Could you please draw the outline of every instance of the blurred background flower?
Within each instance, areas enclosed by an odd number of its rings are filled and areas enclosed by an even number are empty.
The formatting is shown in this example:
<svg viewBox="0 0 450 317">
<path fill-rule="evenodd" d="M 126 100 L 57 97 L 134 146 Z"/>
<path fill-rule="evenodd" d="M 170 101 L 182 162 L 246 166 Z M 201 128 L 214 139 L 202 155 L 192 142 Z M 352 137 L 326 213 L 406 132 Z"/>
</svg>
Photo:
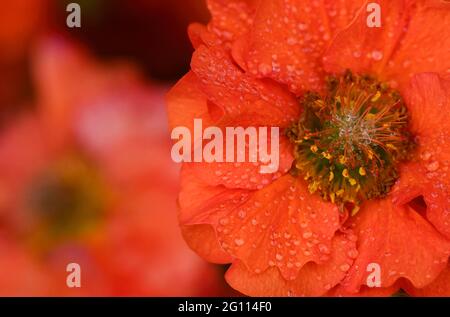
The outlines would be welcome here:
<svg viewBox="0 0 450 317">
<path fill-rule="evenodd" d="M 220 267 L 205 263 L 185 245 L 176 223 L 176 199 L 178 188 L 178 167 L 171 161 L 164 100 L 168 87 L 189 68 L 191 48 L 185 32 L 189 22 L 208 20 L 203 0 L 138 0 L 130 1 L 80 0 L 83 27 L 72 29 L 66 27 L 66 5 L 73 1 L 29 0 L 7 0 L 0 14 L 0 295 L 45 295 L 196 296 L 225 296 L 234 294 L 223 281 Z M 81 288 L 68 288 L 66 284 L 66 265 L 73 262 L 81 265 Z"/>
</svg>

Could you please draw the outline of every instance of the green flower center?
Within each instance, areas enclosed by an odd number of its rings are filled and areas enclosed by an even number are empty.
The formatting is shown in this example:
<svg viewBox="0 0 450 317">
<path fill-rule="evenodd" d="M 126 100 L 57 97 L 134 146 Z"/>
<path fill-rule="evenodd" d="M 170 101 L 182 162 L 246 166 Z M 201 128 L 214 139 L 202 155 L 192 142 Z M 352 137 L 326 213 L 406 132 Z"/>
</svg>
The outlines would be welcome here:
<svg viewBox="0 0 450 317">
<path fill-rule="evenodd" d="M 348 70 L 343 76 L 327 78 L 327 90 L 324 96 L 314 92 L 307 92 L 300 102 L 304 110 L 298 122 L 294 123 L 286 132 L 288 137 L 295 146 L 295 161 L 291 170 L 291 174 L 303 176 L 309 183 L 310 193 L 318 192 L 326 200 L 339 204 L 341 208 L 350 207 L 354 215 L 359 209 L 359 205 L 365 200 L 383 197 L 388 193 L 398 177 L 398 163 L 407 160 L 414 146 L 413 138 L 408 130 L 408 114 L 403 100 L 398 92 L 387 85 L 369 76 L 352 75 Z"/>
<path fill-rule="evenodd" d="M 105 205 L 105 187 L 95 169 L 84 160 L 76 156 L 69 156 L 55 162 L 47 169 L 37 176 L 27 192 L 27 205 L 33 216 L 38 227 L 34 237 L 45 244 L 51 244 L 63 240 L 81 237 L 86 233 L 92 232 L 102 218 Z"/>
</svg>

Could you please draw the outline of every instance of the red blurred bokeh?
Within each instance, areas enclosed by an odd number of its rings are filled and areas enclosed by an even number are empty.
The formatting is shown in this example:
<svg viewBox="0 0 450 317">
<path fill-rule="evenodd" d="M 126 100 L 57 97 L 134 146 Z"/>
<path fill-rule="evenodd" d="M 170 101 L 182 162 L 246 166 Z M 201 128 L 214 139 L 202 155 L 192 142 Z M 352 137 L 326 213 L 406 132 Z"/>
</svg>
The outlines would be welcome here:
<svg viewBox="0 0 450 317">
<path fill-rule="evenodd" d="M 176 198 L 178 187 L 178 167 L 170 160 L 170 147 L 165 115 L 164 96 L 170 84 L 188 69 L 191 50 L 186 34 L 186 26 L 193 21 L 204 21 L 207 17 L 205 5 L 201 0 L 78 1 L 82 9 L 82 28 L 69 30 L 65 23 L 67 1 L 33 0 L 13 0 L 3 3 L 0 17 L 0 295 L 39 295 L 200 296 L 232 295 L 222 279 L 221 268 L 206 263 L 188 249 L 181 237 L 176 220 Z M 69 288 L 66 284 L 66 265 L 73 262 L 81 265 L 81 288 Z"/>
</svg>

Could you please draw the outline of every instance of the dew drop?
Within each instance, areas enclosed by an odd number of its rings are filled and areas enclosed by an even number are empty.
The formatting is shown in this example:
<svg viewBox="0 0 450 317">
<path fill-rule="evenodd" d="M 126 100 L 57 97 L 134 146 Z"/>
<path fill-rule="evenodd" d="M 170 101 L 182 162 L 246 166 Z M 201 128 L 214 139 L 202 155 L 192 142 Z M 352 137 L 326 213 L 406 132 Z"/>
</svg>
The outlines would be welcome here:
<svg viewBox="0 0 450 317">
<path fill-rule="evenodd" d="M 439 162 L 435 161 L 431 163 L 426 166 L 426 168 L 429 172 L 433 172 L 438 170 L 439 168 Z"/>
<path fill-rule="evenodd" d="M 298 26 L 299 30 L 302 30 L 303 31 L 307 29 L 308 28 L 307 24 L 301 23 L 299 23 Z"/>
<path fill-rule="evenodd" d="M 422 160 L 426 161 L 430 159 L 432 154 L 431 153 L 426 151 L 426 152 L 421 153 L 420 157 L 421 157 Z"/>
<path fill-rule="evenodd" d="M 229 223 L 229 219 L 227 218 L 223 218 L 219 220 L 219 223 L 224 226 L 228 224 Z"/>
<path fill-rule="evenodd" d="M 344 264 L 343 264 L 339 267 L 342 272 L 346 272 L 350 269 L 350 265 L 346 263 Z"/>
<path fill-rule="evenodd" d="M 272 67 L 270 65 L 263 63 L 261 63 L 258 67 L 259 72 L 263 75 L 267 75 L 272 71 Z"/>
<path fill-rule="evenodd" d="M 237 246 L 241 246 L 244 245 L 245 241 L 242 239 L 235 239 L 235 241 L 234 241 Z"/>
<path fill-rule="evenodd" d="M 319 251 L 324 254 L 329 254 L 330 252 L 329 248 L 324 244 L 320 244 L 319 247 Z"/>
<path fill-rule="evenodd" d="M 355 249 L 348 251 L 347 256 L 352 259 L 355 259 L 358 255 L 358 251 Z"/>
<path fill-rule="evenodd" d="M 362 54 L 360 51 L 355 51 L 354 50 L 353 55 L 355 58 L 360 58 Z"/>
<path fill-rule="evenodd" d="M 381 51 L 375 50 L 371 53 L 372 58 L 376 61 L 378 61 L 382 60 L 383 56 L 383 53 Z"/>
</svg>

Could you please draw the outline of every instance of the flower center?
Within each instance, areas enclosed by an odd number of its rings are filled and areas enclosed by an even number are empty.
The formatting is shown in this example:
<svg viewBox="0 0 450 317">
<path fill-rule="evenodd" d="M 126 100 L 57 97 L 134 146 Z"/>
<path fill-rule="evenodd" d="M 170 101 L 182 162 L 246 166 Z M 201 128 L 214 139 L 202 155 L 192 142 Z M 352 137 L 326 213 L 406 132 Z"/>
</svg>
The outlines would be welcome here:
<svg viewBox="0 0 450 317">
<path fill-rule="evenodd" d="M 303 176 L 309 183 L 310 193 L 318 192 L 326 200 L 339 204 L 341 208 L 350 207 L 354 215 L 359 209 L 359 205 L 365 200 L 383 197 L 388 193 L 398 177 L 397 168 L 399 162 L 407 160 L 414 146 L 413 138 L 408 131 L 408 113 L 400 94 L 386 84 L 366 75 L 355 75 L 348 71 L 344 75 L 337 77 L 332 76 L 327 79 L 327 91 L 324 96 L 314 92 L 307 92 L 301 100 L 301 104 L 304 110 L 298 122 L 294 123 L 287 131 L 287 135 L 295 147 L 295 161 L 291 170 L 291 174 Z"/>
<path fill-rule="evenodd" d="M 46 243 L 56 243 L 61 240 L 79 237 L 84 233 L 88 232 L 96 226 L 101 218 L 105 205 L 103 191 L 104 187 L 94 168 L 87 164 L 85 160 L 71 156 L 57 161 L 37 177 L 30 187 L 27 196 L 27 204 L 37 224 L 36 238 L 44 239 Z"/>
</svg>

